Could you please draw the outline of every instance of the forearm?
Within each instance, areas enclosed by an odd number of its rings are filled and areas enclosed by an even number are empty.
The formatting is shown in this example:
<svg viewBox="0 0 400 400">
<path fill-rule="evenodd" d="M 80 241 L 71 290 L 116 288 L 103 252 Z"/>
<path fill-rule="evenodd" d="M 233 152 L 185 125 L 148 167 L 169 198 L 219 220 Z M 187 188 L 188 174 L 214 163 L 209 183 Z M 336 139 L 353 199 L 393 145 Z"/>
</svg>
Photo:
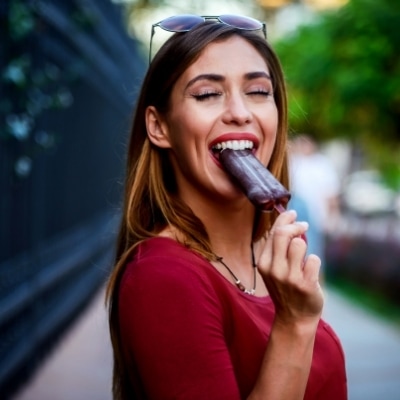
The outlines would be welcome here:
<svg viewBox="0 0 400 400">
<path fill-rule="evenodd" d="M 274 323 L 256 385 L 247 400 L 255 400 L 262 399 L 275 400 L 279 399 L 286 400 L 298 400 L 303 399 L 308 379 L 311 366 L 315 336 L 318 323 L 316 320 L 306 323 L 294 325 L 290 327 L 282 325 L 278 323 Z"/>
</svg>

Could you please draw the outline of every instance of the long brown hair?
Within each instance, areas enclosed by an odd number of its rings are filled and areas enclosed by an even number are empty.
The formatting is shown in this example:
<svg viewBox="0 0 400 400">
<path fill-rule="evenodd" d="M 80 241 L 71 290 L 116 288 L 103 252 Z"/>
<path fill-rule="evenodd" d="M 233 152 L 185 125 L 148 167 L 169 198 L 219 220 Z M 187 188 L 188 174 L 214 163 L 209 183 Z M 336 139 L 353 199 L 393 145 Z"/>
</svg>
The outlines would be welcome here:
<svg viewBox="0 0 400 400">
<path fill-rule="evenodd" d="M 168 225 L 176 227 L 185 237 L 185 245 L 198 252 L 210 260 L 214 257 L 205 227 L 189 208 L 176 195 L 174 175 L 166 151 L 155 146 L 148 140 L 145 119 L 145 110 L 151 104 L 161 113 L 168 113 L 170 95 L 174 85 L 183 72 L 196 61 L 205 47 L 212 42 L 222 41 L 234 35 L 238 35 L 250 43 L 267 62 L 274 86 L 274 96 L 278 112 L 278 129 L 276 142 L 268 168 L 284 185 L 288 187 L 288 173 L 286 153 L 287 127 L 287 108 L 285 84 L 279 60 L 264 38 L 253 32 L 241 30 L 222 24 L 213 22 L 206 22 L 186 33 L 176 33 L 163 45 L 151 63 L 142 86 L 130 134 L 130 141 L 128 150 L 124 202 L 121 222 L 117 244 L 115 266 L 109 278 L 106 297 L 109 305 L 109 324 L 114 354 L 113 395 L 116 400 L 134 399 L 134 391 L 130 384 L 122 352 L 119 331 L 118 300 L 119 286 L 126 262 L 135 246 L 143 240 L 155 236 Z M 272 214 L 258 213 L 255 219 L 253 234 L 253 241 L 258 240 L 267 232 L 276 216 Z"/>
</svg>

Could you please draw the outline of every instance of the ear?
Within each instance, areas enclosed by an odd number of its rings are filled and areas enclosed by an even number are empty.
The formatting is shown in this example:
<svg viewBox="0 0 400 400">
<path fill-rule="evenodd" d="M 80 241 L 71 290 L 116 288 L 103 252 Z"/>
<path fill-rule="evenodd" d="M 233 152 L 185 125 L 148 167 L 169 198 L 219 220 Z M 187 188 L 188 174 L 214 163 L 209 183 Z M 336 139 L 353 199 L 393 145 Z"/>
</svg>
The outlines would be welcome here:
<svg viewBox="0 0 400 400">
<path fill-rule="evenodd" d="M 155 145 L 162 148 L 170 148 L 171 146 L 169 140 L 167 124 L 163 119 L 157 110 L 154 106 L 148 106 L 145 113 L 146 127 L 148 136 L 151 142 Z"/>
</svg>

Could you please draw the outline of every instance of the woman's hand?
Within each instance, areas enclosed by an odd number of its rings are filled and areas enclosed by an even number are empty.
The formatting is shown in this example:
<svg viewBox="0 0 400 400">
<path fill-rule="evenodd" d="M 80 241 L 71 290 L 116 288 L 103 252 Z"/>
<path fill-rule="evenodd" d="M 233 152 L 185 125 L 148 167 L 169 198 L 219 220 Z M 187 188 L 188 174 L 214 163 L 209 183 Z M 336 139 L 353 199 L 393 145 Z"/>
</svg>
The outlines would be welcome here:
<svg viewBox="0 0 400 400">
<path fill-rule="evenodd" d="M 275 324 L 280 323 L 284 325 L 295 325 L 310 322 L 314 324 L 319 320 L 323 305 L 323 293 L 319 283 L 319 272 L 321 261 L 316 255 L 310 255 L 306 258 L 307 243 L 300 237 L 308 229 L 308 224 L 296 221 L 296 212 L 291 210 L 280 214 L 272 228 L 260 256 L 257 264 L 276 309 Z"/>
</svg>

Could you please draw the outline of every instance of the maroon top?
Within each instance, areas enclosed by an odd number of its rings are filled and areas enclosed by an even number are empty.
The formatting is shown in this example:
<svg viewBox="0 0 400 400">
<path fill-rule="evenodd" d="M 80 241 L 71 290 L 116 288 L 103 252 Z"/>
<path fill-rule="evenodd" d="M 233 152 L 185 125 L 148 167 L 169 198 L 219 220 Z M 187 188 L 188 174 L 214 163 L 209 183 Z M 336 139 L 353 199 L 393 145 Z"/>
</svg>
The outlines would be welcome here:
<svg viewBox="0 0 400 400">
<path fill-rule="evenodd" d="M 245 399 L 251 391 L 256 381 L 267 344 L 274 315 L 274 307 L 270 297 L 250 296 L 240 291 L 220 274 L 206 259 L 171 239 L 159 237 L 147 240 L 138 247 L 133 258 L 128 264 L 121 283 L 119 302 L 120 324 L 124 353 L 129 369 L 129 375 L 139 399 L 189 399 L 228 400 Z M 317 331 L 311 371 L 304 399 L 343 400 L 347 399 L 345 364 L 343 352 L 338 339 L 329 325 L 321 320 Z"/>
</svg>

